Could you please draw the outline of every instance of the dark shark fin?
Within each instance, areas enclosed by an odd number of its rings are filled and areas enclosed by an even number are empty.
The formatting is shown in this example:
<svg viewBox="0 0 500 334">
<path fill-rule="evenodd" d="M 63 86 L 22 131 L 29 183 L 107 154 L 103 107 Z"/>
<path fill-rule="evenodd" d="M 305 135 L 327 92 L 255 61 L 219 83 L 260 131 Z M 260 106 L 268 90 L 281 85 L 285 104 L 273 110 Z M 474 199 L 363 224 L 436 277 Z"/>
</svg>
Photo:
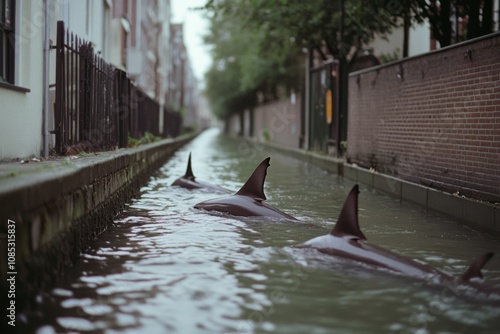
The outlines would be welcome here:
<svg viewBox="0 0 500 334">
<path fill-rule="evenodd" d="M 236 194 L 237 195 L 247 196 L 252 198 L 258 201 L 263 201 L 267 199 L 264 193 L 263 187 L 264 187 L 265 178 L 267 174 L 267 169 L 270 165 L 270 156 L 261 162 L 254 171 L 250 177 L 242 187 Z"/>
<path fill-rule="evenodd" d="M 474 260 L 466 271 L 461 277 L 461 280 L 466 281 L 468 281 L 474 278 L 483 278 L 483 276 L 481 272 L 482 267 L 493 257 L 494 253 L 493 252 L 489 252 L 479 256 L 475 259 Z"/>
<path fill-rule="evenodd" d="M 347 197 L 344 203 L 342 208 L 338 219 L 336 224 L 331 233 L 333 235 L 338 237 L 351 236 L 355 237 L 359 239 L 366 240 L 366 238 L 360 229 L 358 219 L 358 200 L 359 186 L 355 185 L 350 192 Z"/>
<path fill-rule="evenodd" d="M 195 181 L 195 177 L 192 171 L 191 164 L 191 152 L 189 155 L 187 168 L 185 173 L 184 178 Z"/>
</svg>

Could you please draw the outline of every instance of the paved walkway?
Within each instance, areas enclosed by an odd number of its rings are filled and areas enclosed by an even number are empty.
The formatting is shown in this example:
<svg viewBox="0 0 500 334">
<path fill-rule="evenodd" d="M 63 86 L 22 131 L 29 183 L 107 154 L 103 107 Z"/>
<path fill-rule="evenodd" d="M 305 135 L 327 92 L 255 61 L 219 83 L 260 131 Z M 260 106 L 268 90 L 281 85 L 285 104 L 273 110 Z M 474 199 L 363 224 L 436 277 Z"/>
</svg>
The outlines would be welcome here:
<svg viewBox="0 0 500 334">
<path fill-rule="evenodd" d="M 29 186 L 34 184 L 54 178 L 59 178 L 67 174 L 75 171 L 82 167 L 104 160 L 112 158 L 131 149 L 119 149 L 121 150 L 93 153 L 87 153 L 76 156 L 55 156 L 45 159 L 41 158 L 0 163 L 0 198 L 16 189 Z"/>
<path fill-rule="evenodd" d="M 13 210 L 13 206 L 22 211 L 27 210 L 79 187 L 82 182 L 91 182 L 127 166 L 134 161 L 144 161 L 148 156 L 147 150 L 157 150 L 172 144 L 183 142 L 192 138 L 197 134 L 189 134 L 173 139 L 164 139 L 160 141 L 131 148 L 126 148 L 110 151 L 91 153 L 83 153 L 73 156 L 50 157 L 46 159 L 34 159 L 0 163 L 0 218 L 6 218 Z M 99 166 L 96 170 L 95 166 Z"/>
</svg>

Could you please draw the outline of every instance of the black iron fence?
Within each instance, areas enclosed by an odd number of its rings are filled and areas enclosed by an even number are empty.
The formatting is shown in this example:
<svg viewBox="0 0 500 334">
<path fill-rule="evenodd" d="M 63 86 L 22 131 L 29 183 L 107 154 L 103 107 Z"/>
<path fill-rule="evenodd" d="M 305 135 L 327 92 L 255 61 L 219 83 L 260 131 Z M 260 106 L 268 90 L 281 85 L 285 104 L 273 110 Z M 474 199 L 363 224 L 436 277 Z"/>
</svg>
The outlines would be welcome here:
<svg viewBox="0 0 500 334">
<path fill-rule="evenodd" d="M 310 112 L 309 121 L 309 149 L 319 151 L 327 152 L 331 150 L 335 152 L 339 149 L 339 98 L 338 71 L 339 67 L 337 61 L 332 61 L 310 70 L 310 95 L 309 108 Z"/>
<path fill-rule="evenodd" d="M 139 138 L 149 132 L 156 136 L 169 137 L 175 137 L 179 135 L 182 127 L 182 117 L 176 112 L 165 109 L 161 110 L 158 102 L 148 96 L 130 80 L 125 72 L 107 63 L 95 53 L 91 44 L 66 30 L 63 21 L 59 21 L 57 27 L 56 84 L 54 112 L 55 128 L 53 132 L 55 136 L 55 149 L 58 154 L 70 154 L 82 151 L 90 151 L 109 150 L 118 147 L 128 147 L 129 137 Z M 160 112 L 163 113 L 163 131 L 160 133 Z"/>
<path fill-rule="evenodd" d="M 164 108 L 164 113 L 163 126 L 164 134 L 163 132 L 164 137 L 170 137 L 175 138 L 181 134 L 182 124 L 183 121 L 180 113 L 170 109 Z"/>
<path fill-rule="evenodd" d="M 132 107 L 131 114 L 137 121 L 137 126 L 131 132 L 131 137 L 138 138 L 144 136 L 146 132 L 150 132 L 156 136 L 160 136 L 159 129 L 159 117 L 160 107 L 156 101 L 148 96 L 135 86 L 132 90 Z"/>
</svg>

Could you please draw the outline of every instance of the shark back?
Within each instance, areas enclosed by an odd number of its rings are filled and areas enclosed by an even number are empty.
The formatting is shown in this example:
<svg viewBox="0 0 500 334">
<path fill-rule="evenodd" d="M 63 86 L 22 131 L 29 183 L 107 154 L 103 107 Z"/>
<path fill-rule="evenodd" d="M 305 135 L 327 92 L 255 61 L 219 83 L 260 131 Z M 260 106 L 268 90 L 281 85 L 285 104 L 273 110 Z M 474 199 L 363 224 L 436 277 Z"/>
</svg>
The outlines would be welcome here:
<svg viewBox="0 0 500 334">
<path fill-rule="evenodd" d="M 252 198 L 257 201 L 261 202 L 267 199 L 264 193 L 263 189 L 268 167 L 270 166 L 270 156 L 261 162 L 254 171 L 250 177 L 242 187 L 235 195 L 246 196 Z"/>
<path fill-rule="evenodd" d="M 360 229 L 358 219 L 358 202 L 359 186 L 355 185 L 352 189 L 348 195 L 347 199 L 345 201 L 336 224 L 331 233 L 333 236 L 342 237 L 347 237 L 357 239 L 366 240 L 366 238 Z"/>
<path fill-rule="evenodd" d="M 203 209 L 207 211 L 216 211 L 230 214 L 236 216 L 262 216 L 295 220 L 297 219 L 277 209 L 263 203 L 266 199 L 263 188 L 270 160 L 269 156 L 260 163 L 246 182 L 236 194 L 201 202 L 193 206 L 197 209 Z"/>
<path fill-rule="evenodd" d="M 192 171 L 191 162 L 191 152 L 189 155 L 187 167 L 186 172 L 184 176 L 184 178 L 190 180 L 194 181 L 195 179 L 195 177 Z"/>
</svg>

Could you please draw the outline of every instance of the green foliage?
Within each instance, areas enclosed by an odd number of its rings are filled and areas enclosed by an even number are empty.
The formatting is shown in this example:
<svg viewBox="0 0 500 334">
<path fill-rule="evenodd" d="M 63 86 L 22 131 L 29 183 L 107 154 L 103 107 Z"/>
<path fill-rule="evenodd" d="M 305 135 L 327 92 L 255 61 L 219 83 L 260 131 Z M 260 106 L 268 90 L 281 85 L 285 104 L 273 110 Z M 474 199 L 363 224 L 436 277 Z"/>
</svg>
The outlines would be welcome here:
<svg viewBox="0 0 500 334">
<path fill-rule="evenodd" d="M 130 136 L 129 135 L 128 142 L 128 147 L 135 147 L 144 144 L 160 141 L 162 137 L 158 137 L 148 131 L 147 130 L 142 138 L 134 138 Z"/>
<path fill-rule="evenodd" d="M 268 128 L 264 128 L 262 132 L 262 136 L 265 142 L 270 142 L 271 140 L 270 130 Z"/>
<path fill-rule="evenodd" d="M 204 41 L 212 47 L 213 64 L 206 76 L 206 92 L 214 112 L 220 118 L 224 118 L 231 114 L 254 106 L 257 102 L 257 94 L 266 101 L 279 98 L 279 91 L 300 90 L 303 79 L 303 65 L 307 56 L 302 50 L 313 51 L 325 60 L 331 57 L 339 58 L 354 54 L 356 50 L 372 41 L 375 36 L 386 37 L 394 28 L 404 26 L 407 30 L 412 23 L 421 23 L 425 20 L 429 20 L 433 36 L 444 46 L 451 44 L 451 8 L 457 9 L 462 17 L 466 16 L 470 19 L 466 29 L 468 38 L 491 32 L 491 24 L 479 25 L 480 3 L 484 4 L 482 8 L 484 16 L 488 22 L 492 21 L 493 9 L 490 1 L 462 0 L 344 0 L 344 21 L 342 38 L 340 38 L 341 12 L 341 0 L 209 0 L 203 8 L 209 16 L 211 24 Z M 387 55 L 386 60 L 392 60 L 396 55 Z"/>
<path fill-rule="evenodd" d="M 79 157 L 95 156 L 97 154 L 94 152 L 87 152 L 84 151 L 80 152 L 76 155 Z"/>
<path fill-rule="evenodd" d="M 292 38 L 278 38 L 273 34 L 267 35 L 267 30 L 255 25 L 242 13 L 247 11 L 252 3 L 239 0 L 235 0 L 214 11 L 211 20 L 210 32 L 205 37 L 205 42 L 213 46 L 212 50 L 213 64 L 206 76 L 207 87 L 206 92 L 211 104 L 212 109 L 218 118 L 224 118 L 233 113 L 256 105 L 258 92 L 266 100 L 271 100 L 277 98 L 278 87 L 282 87 L 284 91 L 298 90 L 301 82 L 303 61 L 296 56 L 301 53 L 297 45 Z"/>
<path fill-rule="evenodd" d="M 303 82 L 304 69 L 303 65 L 307 56 L 302 50 L 314 50 L 326 60 L 331 55 L 338 57 L 346 54 L 354 47 L 358 47 L 370 41 L 377 34 L 387 34 L 399 21 L 387 7 L 387 0 L 377 0 L 369 1 L 359 0 L 345 1 L 345 9 L 344 36 L 342 46 L 338 39 L 340 22 L 339 0 L 318 0 L 310 1 L 288 0 L 210 0 L 205 7 L 210 17 L 210 29 L 205 37 L 205 42 L 212 46 L 213 65 L 206 75 L 206 92 L 214 112 L 220 118 L 224 118 L 234 113 L 253 106 L 257 103 L 257 95 L 263 98 L 264 102 L 279 98 L 279 92 L 299 91 Z"/>
<path fill-rule="evenodd" d="M 391 8 L 394 16 L 402 18 L 406 16 L 412 22 L 422 23 L 426 19 L 430 24 L 432 37 L 439 41 L 441 48 L 464 40 L 485 35 L 491 33 L 493 29 L 494 15 L 493 1 L 465 0 L 383 0 L 384 5 Z M 451 19 L 454 15 L 466 20 L 464 20 L 465 25 L 460 36 L 460 31 L 453 31 Z"/>
<path fill-rule="evenodd" d="M 396 48 L 392 53 L 381 54 L 379 58 L 380 58 L 380 61 L 382 64 L 390 62 L 395 61 L 401 58 L 400 55 L 401 50 L 400 48 Z"/>
</svg>

